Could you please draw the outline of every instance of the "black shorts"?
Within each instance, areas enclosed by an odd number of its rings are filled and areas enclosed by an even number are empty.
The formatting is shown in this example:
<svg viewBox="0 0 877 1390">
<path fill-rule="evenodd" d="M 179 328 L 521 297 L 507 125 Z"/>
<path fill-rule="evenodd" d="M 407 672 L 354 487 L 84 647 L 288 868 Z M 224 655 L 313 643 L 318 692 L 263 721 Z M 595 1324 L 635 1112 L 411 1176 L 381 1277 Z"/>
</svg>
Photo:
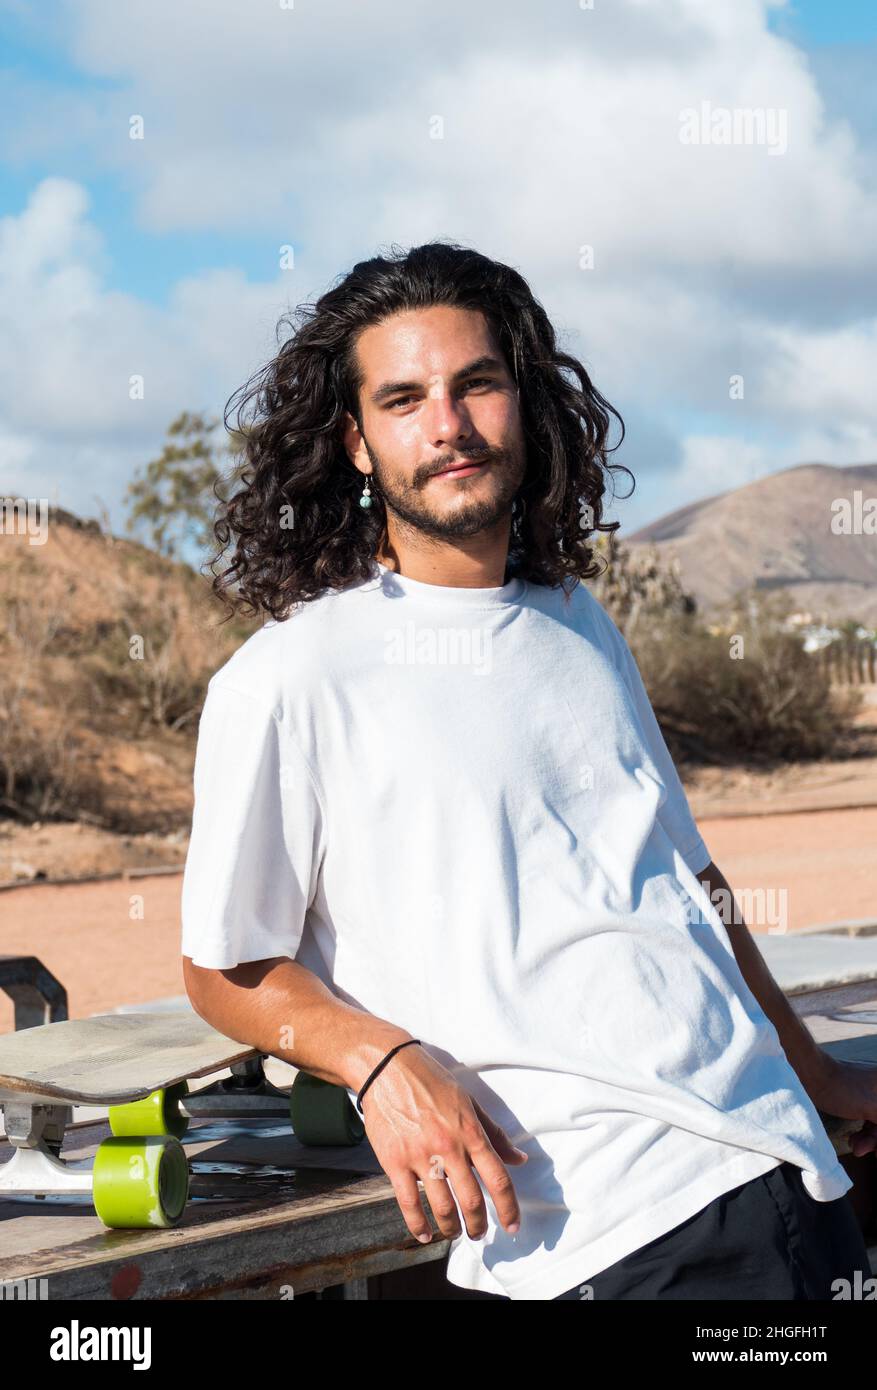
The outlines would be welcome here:
<svg viewBox="0 0 877 1390">
<path fill-rule="evenodd" d="M 850 1281 L 848 1297 L 855 1297 L 855 1273 L 860 1270 L 858 1287 L 872 1277 L 865 1242 L 848 1194 L 824 1203 L 813 1199 L 804 1187 L 800 1168 L 789 1161 L 723 1194 L 681 1224 L 564 1293 L 554 1301 L 579 1299 L 767 1300 L 835 1300 L 840 1291 L 831 1287 L 839 1279 Z"/>
</svg>

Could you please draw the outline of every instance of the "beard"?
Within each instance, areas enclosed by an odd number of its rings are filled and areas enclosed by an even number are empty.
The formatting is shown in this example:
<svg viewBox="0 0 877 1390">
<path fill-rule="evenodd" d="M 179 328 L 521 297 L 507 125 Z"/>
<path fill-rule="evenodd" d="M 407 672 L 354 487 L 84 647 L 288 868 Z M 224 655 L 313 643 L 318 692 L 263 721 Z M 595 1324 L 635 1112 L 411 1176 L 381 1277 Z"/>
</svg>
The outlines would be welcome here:
<svg viewBox="0 0 877 1390">
<path fill-rule="evenodd" d="M 392 513 L 399 524 L 422 536 L 442 540 L 471 537 L 491 528 L 510 516 L 513 503 L 524 477 L 525 461 L 517 461 L 505 450 L 497 448 L 475 451 L 475 460 L 488 462 L 496 483 L 487 495 L 476 490 L 484 475 L 470 475 L 476 482 L 469 496 L 458 496 L 450 503 L 439 502 L 439 489 L 432 486 L 431 475 L 419 468 L 412 483 L 401 478 L 385 465 L 363 436 L 363 441 L 373 468 L 373 475 L 388 513 Z M 462 479 L 455 486 L 464 494 L 466 484 Z"/>
</svg>

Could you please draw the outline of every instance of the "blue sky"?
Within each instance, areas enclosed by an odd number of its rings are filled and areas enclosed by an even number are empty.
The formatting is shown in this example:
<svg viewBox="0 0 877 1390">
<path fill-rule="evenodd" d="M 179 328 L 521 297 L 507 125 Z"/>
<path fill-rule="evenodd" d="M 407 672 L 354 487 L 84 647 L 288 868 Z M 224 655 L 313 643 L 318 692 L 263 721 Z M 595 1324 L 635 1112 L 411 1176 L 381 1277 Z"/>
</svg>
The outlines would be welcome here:
<svg viewBox="0 0 877 1390">
<path fill-rule="evenodd" d="M 842 44 L 860 44 L 872 42 L 877 38 L 877 11 L 870 0 L 799 0 L 794 3 L 768 14 L 768 22 L 773 31 L 806 47 Z"/>
<path fill-rule="evenodd" d="M 767 5 L 760 0 L 596 0 L 590 13 L 571 0 L 487 0 L 483 5 L 299 0 L 286 11 L 274 0 L 158 0 L 146 7 L 106 0 L 0 0 L 0 492 L 53 498 L 87 516 L 104 504 L 121 530 L 124 490 L 135 468 L 159 453 L 168 423 L 184 408 L 218 416 L 231 393 L 273 352 L 275 321 L 291 305 L 314 297 L 355 261 L 386 247 L 451 235 L 517 267 L 630 428 L 619 458 L 635 471 L 637 491 L 611 511 L 628 532 L 671 509 L 805 460 L 850 464 L 877 460 L 877 412 L 871 400 L 877 359 L 877 191 L 875 187 L 877 7 L 848 0 Z M 769 108 L 788 122 L 785 148 L 682 144 L 679 112 L 706 104 L 726 110 Z M 133 404 L 126 390 L 131 373 L 144 374 L 147 397 Z M 428 138 L 428 122 L 438 112 L 446 123 L 442 141 Z M 129 118 L 144 116 L 145 140 L 128 139 Z M 279 269 L 279 247 L 295 249 L 295 269 Z M 594 246 L 595 270 L 579 267 L 581 245 Z M 731 400 L 728 381 L 742 373 L 745 397 Z"/>
</svg>

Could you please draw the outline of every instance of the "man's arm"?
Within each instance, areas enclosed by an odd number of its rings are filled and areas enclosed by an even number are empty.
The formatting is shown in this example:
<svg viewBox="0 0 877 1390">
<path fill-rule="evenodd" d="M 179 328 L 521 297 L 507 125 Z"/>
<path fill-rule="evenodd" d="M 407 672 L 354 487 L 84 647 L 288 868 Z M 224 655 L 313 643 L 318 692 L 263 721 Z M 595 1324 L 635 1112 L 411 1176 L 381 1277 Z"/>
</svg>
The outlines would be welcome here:
<svg viewBox="0 0 877 1390">
<path fill-rule="evenodd" d="M 818 1045 L 804 1023 L 795 1012 L 784 993 L 771 974 L 749 929 L 743 921 L 727 881 L 712 860 L 697 876 L 711 899 L 715 892 L 722 890 L 721 907 L 713 903 L 726 927 L 736 960 L 749 988 L 776 1029 L 787 1057 L 814 1103 L 834 1073 L 835 1060 Z"/>
<path fill-rule="evenodd" d="M 358 1091 L 372 1070 L 394 1046 L 413 1037 L 407 1031 L 338 999 L 313 972 L 286 957 L 242 963 L 232 969 L 222 970 L 196 966 L 190 957 L 183 956 L 183 975 L 188 996 L 196 1012 L 219 1031 L 266 1054 L 279 1058 L 323 1080 Z"/>
<path fill-rule="evenodd" d="M 425 1048 L 411 1045 L 393 1056 L 368 1088 L 362 1103 L 364 1124 L 375 1155 L 391 1181 L 408 1229 L 419 1241 L 428 1242 L 432 1234 L 418 1186 L 422 1181 L 441 1234 L 452 1240 L 461 1233 L 458 1203 L 470 1237 L 478 1240 L 486 1234 L 488 1222 L 484 1195 L 472 1167 L 483 1181 L 503 1226 L 512 1233 L 520 1227 L 520 1209 L 506 1165 L 527 1162 L 528 1154 L 516 1148 L 502 1128 Z M 195 1011 L 220 1032 L 331 1083 L 359 1091 L 371 1072 L 396 1044 L 413 1039 L 408 1031 L 339 999 L 313 972 L 286 956 L 241 963 L 226 971 L 198 966 L 183 954 L 183 973 L 187 993 Z"/>
</svg>

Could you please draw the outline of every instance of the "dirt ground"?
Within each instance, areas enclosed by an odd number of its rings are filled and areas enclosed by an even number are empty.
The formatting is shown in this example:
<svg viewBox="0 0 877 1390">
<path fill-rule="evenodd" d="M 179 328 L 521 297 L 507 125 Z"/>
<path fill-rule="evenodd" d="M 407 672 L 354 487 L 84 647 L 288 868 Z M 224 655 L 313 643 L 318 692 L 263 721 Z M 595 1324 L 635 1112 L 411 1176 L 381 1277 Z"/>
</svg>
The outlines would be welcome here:
<svg viewBox="0 0 877 1390">
<path fill-rule="evenodd" d="M 0 890 L 0 953 L 35 954 L 67 987 L 70 1017 L 81 1017 L 116 1007 L 184 993 L 178 944 L 181 872 L 115 877 L 131 870 L 183 867 L 186 835 L 117 837 L 82 823 L 26 826 L 0 820 L 0 882 L 21 884 Z M 788 930 L 853 920 L 877 919 L 877 689 L 859 719 L 863 734 L 875 733 L 849 758 L 783 767 L 769 772 L 749 768 L 701 769 L 683 778 L 693 811 L 712 858 L 735 890 L 786 890 L 773 904 L 785 903 Z M 0 1033 L 13 1027 L 12 1003 L 0 993 Z M 753 931 L 765 931 L 771 923 L 747 919 Z M 40 879 L 84 879 L 61 884 Z"/>
</svg>

